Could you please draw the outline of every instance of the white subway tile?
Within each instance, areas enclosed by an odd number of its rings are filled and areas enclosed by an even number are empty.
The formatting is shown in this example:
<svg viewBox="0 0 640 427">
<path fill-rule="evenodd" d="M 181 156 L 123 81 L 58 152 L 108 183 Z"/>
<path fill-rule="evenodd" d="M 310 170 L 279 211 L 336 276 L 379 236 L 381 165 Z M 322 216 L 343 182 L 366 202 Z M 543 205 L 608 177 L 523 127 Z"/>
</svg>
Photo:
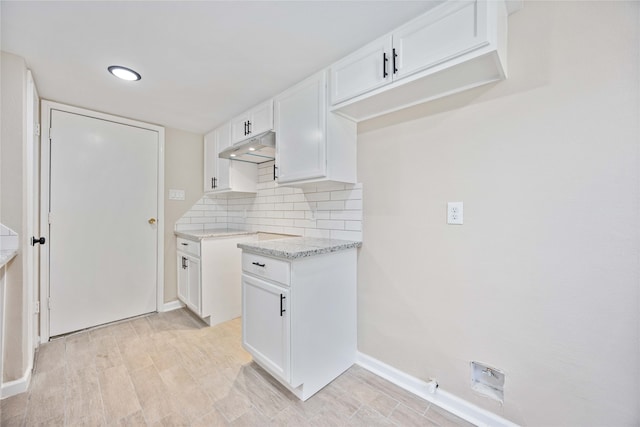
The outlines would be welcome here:
<svg viewBox="0 0 640 427">
<path fill-rule="evenodd" d="M 362 212 L 360 211 L 354 211 L 342 210 L 340 211 L 331 211 L 330 215 L 331 219 L 336 220 L 354 220 L 358 221 L 362 219 Z"/>
<path fill-rule="evenodd" d="M 275 195 L 273 196 L 268 196 L 266 197 L 267 201 L 267 203 L 282 203 L 284 198 L 284 196 L 280 195 Z"/>
<path fill-rule="evenodd" d="M 355 189 L 351 190 L 335 191 L 331 192 L 331 200 L 362 200 L 362 189 Z"/>
<path fill-rule="evenodd" d="M 289 227 L 284 227 L 283 229 L 283 233 L 293 235 L 299 236 L 303 236 L 304 234 L 304 230 L 303 228 Z"/>
<path fill-rule="evenodd" d="M 284 218 L 299 219 L 304 219 L 305 217 L 305 211 L 285 211 L 284 214 Z"/>
<path fill-rule="evenodd" d="M 327 201 L 323 202 L 317 202 L 317 210 L 330 210 L 328 211 L 343 210 L 344 208 L 344 201 Z"/>
<path fill-rule="evenodd" d="M 294 188 L 288 187 L 279 187 L 275 188 L 275 194 L 278 195 L 287 195 L 294 194 Z"/>
<path fill-rule="evenodd" d="M 331 230 L 331 238 L 336 239 L 348 240 L 357 241 L 362 241 L 362 234 L 361 232 L 351 231 Z"/>
<path fill-rule="evenodd" d="M 348 210 L 362 210 L 363 206 L 363 204 L 362 200 L 346 200 L 345 203 L 345 209 Z"/>
<path fill-rule="evenodd" d="M 323 230 L 312 228 L 306 228 L 305 231 L 304 236 L 306 237 L 319 238 L 330 238 L 331 236 L 331 231 L 329 230 Z"/>
<path fill-rule="evenodd" d="M 317 220 L 316 223 L 316 227 L 319 229 L 344 230 L 344 221 L 328 220 Z"/>
<path fill-rule="evenodd" d="M 294 210 L 308 210 L 312 209 L 316 207 L 316 203 L 314 202 L 308 203 L 310 202 L 304 202 L 300 203 L 294 203 Z"/>
<path fill-rule="evenodd" d="M 331 193 L 329 192 L 322 192 L 318 193 L 305 193 L 305 196 L 306 200 L 311 202 L 318 201 L 327 201 L 331 200 Z"/>
<path fill-rule="evenodd" d="M 305 197 L 304 194 L 291 194 L 289 195 L 285 195 L 284 198 L 284 202 L 301 202 L 305 201 Z"/>
<path fill-rule="evenodd" d="M 308 228 L 315 228 L 316 226 L 316 221 L 312 220 L 302 219 L 295 219 L 294 221 L 294 225 L 295 227 Z"/>
<path fill-rule="evenodd" d="M 270 182 L 259 182 L 256 187 L 258 191 L 261 191 L 262 190 L 274 188 L 275 184 L 273 181 L 268 181 Z"/>
<path fill-rule="evenodd" d="M 362 231 L 362 222 L 360 221 L 345 221 L 345 230 L 354 231 Z"/>
<path fill-rule="evenodd" d="M 316 184 L 316 191 L 320 192 L 321 191 L 329 191 L 344 190 L 345 188 L 345 184 L 334 182 L 321 182 Z"/>
<path fill-rule="evenodd" d="M 328 211 L 320 211 L 316 210 L 315 212 L 313 211 L 306 211 L 306 218 L 309 219 L 318 219 L 327 220 L 331 219 L 330 216 L 330 212 Z"/>
<path fill-rule="evenodd" d="M 294 206 L 294 204 L 292 203 L 277 203 L 273 205 L 276 210 L 286 210 L 288 211 L 293 210 Z"/>
</svg>

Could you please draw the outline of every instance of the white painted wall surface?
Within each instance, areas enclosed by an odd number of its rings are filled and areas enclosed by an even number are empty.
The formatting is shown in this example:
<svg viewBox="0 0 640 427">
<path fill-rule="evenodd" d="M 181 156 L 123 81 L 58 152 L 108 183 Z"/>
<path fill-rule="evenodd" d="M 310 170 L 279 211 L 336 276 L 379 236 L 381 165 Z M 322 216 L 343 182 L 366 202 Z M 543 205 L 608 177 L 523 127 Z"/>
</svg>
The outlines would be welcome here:
<svg viewBox="0 0 640 427">
<path fill-rule="evenodd" d="M 165 128 L 165 135 L 165 244 L 164 251 L 165 255 L 164 274 L 164 302 L 170 302 L 176 300 L 177 296 L 176 269 L 175 257 L 176 249 L 176 238 L 174 232 L 175 223 L 203 196 L 202 186 L 203 172 L 202 160 L 203 152 L 203 136 L 198 134 L 170 128 Z M 185 190 L 185 200 L 168 200 L 169 189 Z"/>
<path fill-rule="evenodd" d="M 6 271 L 7 286 L 5 296 L 5 315 L 4 370 L 2 374 L 6 383 L 23 377 L 29 362 L 30 352 L 27 348 L 27 340 L 26 321 L 23 314 L 24 300 L 26 293 L 23 284 L 23 252 L 27 239 L 24 218 L 26 201 L 24 197 L 24 170 L 26 116 L 26 88 L 27 68 L 23 58 L 2 51 L 0 60 L 1 106 L 1 128 L 0 141 L 2 156 L 0 167 L 1 184 L 0 193 L 0 220 L 20 235 L 18 254 L 8 267 Z"/>
<path fill-rule="evenodd" d="M 623 426 L 640 424 L 640 211 L 640 92 L 640 2 L 526 2 L 523 10 L 509 17 L 509 80 L 360 124 L 358 151 L 359 181 L 363 183 L 363 246 L 359 255 L 358 284 L 359 350 L 416 377 L 435 378 L 445 390 L 518 423 L 533 426 Z M 504 370 L 506 377 L 504 407 L 471 391 L 469 362 L 474 359 Z M 464 201 L 465 223 L 461 226 L 446 225 L 447 201 Z"/>
</svg>

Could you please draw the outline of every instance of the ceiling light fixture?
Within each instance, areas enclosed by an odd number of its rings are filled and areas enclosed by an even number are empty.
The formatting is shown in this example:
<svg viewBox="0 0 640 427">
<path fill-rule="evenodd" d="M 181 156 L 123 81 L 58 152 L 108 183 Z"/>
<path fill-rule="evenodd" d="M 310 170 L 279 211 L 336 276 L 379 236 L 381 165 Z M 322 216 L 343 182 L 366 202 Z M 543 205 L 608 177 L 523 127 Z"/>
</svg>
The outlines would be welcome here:
<svg viewBox="0 0 640 427">
<path fill-rule="evenodd" d="M 115 76 L 123 80 L 130 81 L 137 81 L 141 79 L 141 75 L 135 71 L 131 69 L 121 66 L 113 65 L 108 67 L 108 71 Z"/>
</svg>

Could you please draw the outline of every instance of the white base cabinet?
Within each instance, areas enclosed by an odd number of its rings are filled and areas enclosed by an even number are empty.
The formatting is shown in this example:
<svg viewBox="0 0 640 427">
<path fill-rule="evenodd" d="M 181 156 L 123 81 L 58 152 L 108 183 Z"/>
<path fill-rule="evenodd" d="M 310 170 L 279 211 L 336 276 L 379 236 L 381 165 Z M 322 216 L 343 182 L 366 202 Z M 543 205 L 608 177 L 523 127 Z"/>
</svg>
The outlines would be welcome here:
<svg viewBox="0 0 640 427">
<path fill-rule="evenodd" d="M 238 243 L 255 240 L 255 235 L 235 235 L 222 237 L 206 238 L 199 241 L 178 238 L 177 266 L 178 298 L 192 311 L 210 325 L 215 325 L 239 317 L 241 313 L 241 288 L 238 283 L 241 276 L 241 250 L 236 247 Z"/>
<path fill-rule="evenodd" d="M 242 302 L 243 306 L 242 333 L 243 347 L 252 355 L 254 360 L 302 400 L 306 400 L 350 367 L 355 361 L 357 348 L 356 315 L 356 248 L 342 251 L 291 260 L 274 258 L 243 252 L 242 261 Z"/>
</svg>

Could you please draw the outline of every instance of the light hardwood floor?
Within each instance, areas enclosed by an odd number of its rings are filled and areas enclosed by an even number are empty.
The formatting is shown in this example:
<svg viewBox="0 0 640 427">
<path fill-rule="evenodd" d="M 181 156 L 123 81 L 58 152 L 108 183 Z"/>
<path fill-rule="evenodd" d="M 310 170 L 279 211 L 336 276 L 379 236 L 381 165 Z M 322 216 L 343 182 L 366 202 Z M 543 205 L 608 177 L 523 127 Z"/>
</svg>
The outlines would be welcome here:
<svg viewBox="0 0 640 427">
<path fill-rule="evenodd" d="M 1 426 L 91 426 L 110 425 L 133 426 L 281 426 L 471 426 L 466 422 L 355 365 L 306 402 L 301 402 L 260 368 L 241 347 L 241 320 L 237 319 L 214 327 L 207 327 L 183 309 L 165 313 L 154 314 L 66 336 L 41 346 L 37 356 L 35 371 L 29 392 L 1 400 Z"/>
</svg>

